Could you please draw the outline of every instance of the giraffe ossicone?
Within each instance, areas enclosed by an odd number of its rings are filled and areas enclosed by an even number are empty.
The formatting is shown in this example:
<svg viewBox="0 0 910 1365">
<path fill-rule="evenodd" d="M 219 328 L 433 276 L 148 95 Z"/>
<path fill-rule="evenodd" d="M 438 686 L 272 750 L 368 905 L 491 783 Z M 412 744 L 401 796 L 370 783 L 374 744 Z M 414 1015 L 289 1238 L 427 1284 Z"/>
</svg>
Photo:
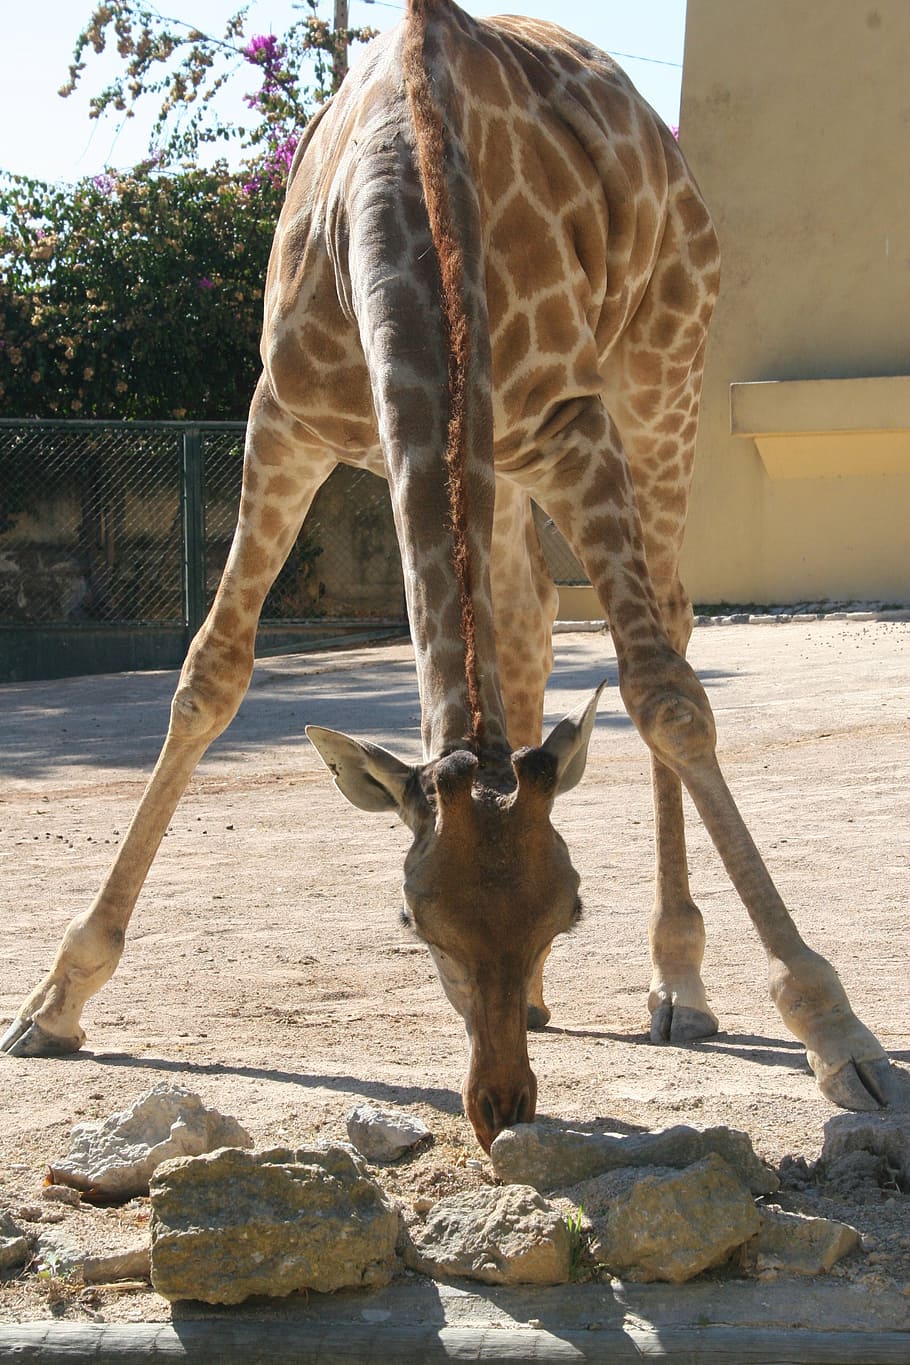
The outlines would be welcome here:
<svg viewBox="0 0 910 1365">
<path fill-rule="evenodd" d="M 542 973 L 551 944 L 578 916 L 578 875 L 549 817 L 557 794 L 581 779 L 597 699 L 542 740 L 543 692 L 551 667 L 556 594 L 533 527 L 532 498 L 564 533 L 597 591 L 616 646 L 622 700 L 652 753 L 658 878 L 649 932 L 653 971 L 648 1001 L 654 1041 L 683 1042 L 717 1030 L 701 976 L 705 926 L 689 891 L 681 790 L 685 784 L 768 953 L 771 994 L 786 1024 L 803 1043 L 822 1092 L 843 1107 L 874 1108 L 891 1097 L 895 1078 L 879 1042 L 854 1014 L 832 965 L 803 942 L 746 829 L 716 761 L 713 715 L 685 656 L 693 615 L 678 575 L 708 327 L 719 282 L 719 250 L 709 214 L 677 142 L 609 57 L 551 24 L 512 16 L 477 22 L 448 0 L 408 0 L 404 23 L 374 43 L 302 135 L 267 271 L 261 378 L 250 409 L 237 531 L 210 614 L 187 653 L 158 764 L 96 901 L 69 924 L 50 972 L 26 1000 L 0 1045 L 13 1055 L 41 1055 L 80 1047 L 82 1006 L 116 970 L 134 903 L 181 794 L 205 749 L 233 718 L 250 680 L 257 616 L 318 489 L 338 462 L 370 468 L 388 478 L 400 546 L 421 701 L 424 763 L 408 766 L 383 749 L 319 728 L 311 736 L 347 798 L 371 811 L 395 809 L 415 836 L 405 864 L 405 899 L 449 998 L 464 1018 L 472 1049 L 463 1098 L 477 1137 L 486 1148 L 505 1125 L 534 1117 L 537 1090 L 527 1051 L 527 1025 L 547 1022 Z"/>
</svg>

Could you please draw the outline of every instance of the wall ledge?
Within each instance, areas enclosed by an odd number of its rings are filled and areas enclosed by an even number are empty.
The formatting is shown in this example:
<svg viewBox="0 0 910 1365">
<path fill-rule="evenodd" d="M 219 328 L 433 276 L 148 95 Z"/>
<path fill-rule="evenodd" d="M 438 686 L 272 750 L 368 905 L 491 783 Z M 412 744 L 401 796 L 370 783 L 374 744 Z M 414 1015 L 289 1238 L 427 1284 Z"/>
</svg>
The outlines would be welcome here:
<svg viewBox="0 0 910 1365">
<path fill-rule="evenodd" d="M 815 478 L 876 477 L 910 473 L 910 375 L 875 378 L 798 381 L 737 382 L 730 385 L 730 429 L 733 436 L 754 440 L 769 478 Z"/>
</svg>

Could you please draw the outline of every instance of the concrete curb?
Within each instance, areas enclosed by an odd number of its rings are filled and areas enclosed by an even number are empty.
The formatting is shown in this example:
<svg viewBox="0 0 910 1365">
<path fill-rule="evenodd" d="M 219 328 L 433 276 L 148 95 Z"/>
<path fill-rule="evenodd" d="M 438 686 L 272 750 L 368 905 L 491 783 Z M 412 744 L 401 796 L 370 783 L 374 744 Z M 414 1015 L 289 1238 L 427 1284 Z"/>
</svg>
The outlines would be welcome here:
<svg viewBox="0 0 910 1365">
<path fill-rule="evenodd" d="M 695 614 L 694 621 L 696 627 L 738 625 L 777 625 L 826 621 L 855 623 L 874 622 L 895 622 L 910 621 L 910 608 L 891 608 L 871 609 L 863 608 L 812 612 L 782 609 L 765 612 L 734 611 L 726 615 Z M 553 626 L 553 634 L 572 633 L 609 633 L 609 623 L 604 619 L 575 621 L 557 620 Z"/>
<path fill-rule="evenodd" d="M 43 1362 L 70 1361 L 144 1365 L 150 1358 L 213 1365 L 237 1362 L 241 1365 L 293 1361 L 294 1365 L 349 1365 L 370 1361 L 394 1361 L 396 1365 L 427 1365 L 437 1361 L 476 1360 L 552 1362 L 583 1361 L 641 1365 L 642 1360 L 673 1360 L 691 1365 L 851 1365 L 910 1365 L 910 1333 L 704 1327 L 570 1329 L 481 1327 L 473 1328 L 423 1325 L 222 1321 L 105 1325 L 43 1322 L 0 1327 L 0 1359 Z"/>
</svg>

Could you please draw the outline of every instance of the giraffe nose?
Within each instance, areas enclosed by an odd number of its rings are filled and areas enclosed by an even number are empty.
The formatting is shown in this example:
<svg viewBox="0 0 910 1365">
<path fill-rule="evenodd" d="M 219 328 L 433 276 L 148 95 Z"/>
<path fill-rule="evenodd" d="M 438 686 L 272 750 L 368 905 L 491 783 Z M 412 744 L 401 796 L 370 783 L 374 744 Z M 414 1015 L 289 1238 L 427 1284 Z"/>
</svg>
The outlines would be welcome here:
<svg viewBox="0 0 910 1365">
<path fill-rule="evenodd" d="M 530 1084 L 525 1084 L 519 1088 L 498 1092 L 488 1088 L 481 1089 L 476 1096 L 477 1115 L 483 1131 L 478 1131 L 478 1136 L 487 1150 L 500 1132 L 517 1124 L 533 1122 L 535 1110 L 535 1101 Z"/>
</svg>

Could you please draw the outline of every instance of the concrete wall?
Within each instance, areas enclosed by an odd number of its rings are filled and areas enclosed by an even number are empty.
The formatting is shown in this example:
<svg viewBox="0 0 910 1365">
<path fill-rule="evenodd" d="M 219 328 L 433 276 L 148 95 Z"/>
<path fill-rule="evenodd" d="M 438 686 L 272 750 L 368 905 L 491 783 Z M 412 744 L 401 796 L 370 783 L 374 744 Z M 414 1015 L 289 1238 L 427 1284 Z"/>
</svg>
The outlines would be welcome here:
<svg viewBox="0 0 910 1365">
<path fill-rule="evenodd" d="M 723 283 L 708 356 L 695 480 L 684 561 L 685 582 L 697 602 L 790 602 L 828 598 L 910 600 L 910 171 L 910 4 L 907 0 L 688 0 L 680 140 L 716 219 L 724 256 Z"/>
</svg>

